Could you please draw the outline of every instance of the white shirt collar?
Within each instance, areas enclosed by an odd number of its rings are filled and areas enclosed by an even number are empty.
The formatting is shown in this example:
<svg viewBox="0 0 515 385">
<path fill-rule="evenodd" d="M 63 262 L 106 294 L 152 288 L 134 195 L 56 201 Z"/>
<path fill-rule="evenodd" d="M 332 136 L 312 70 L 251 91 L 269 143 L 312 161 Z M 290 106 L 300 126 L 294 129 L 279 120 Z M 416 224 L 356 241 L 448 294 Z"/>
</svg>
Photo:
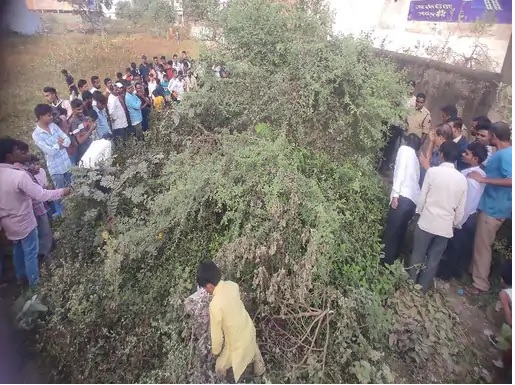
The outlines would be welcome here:
<svg viewBox="0 0 515 385">
<path fill-rule="evenodd" d="M 52 123 L 49 124 L 48 131 L 40 127 L 38 123 L 37 123 L 35 131 L 39 133 L 45 133 L 51 135 L 52 135 L 53 132 L 52 127 Z"/>
<path fill-rule="evenodd" d="M 439 166 L 439 167 L 454 168 L 455 168 L 455 165 L 453 163 L 447 162 L 442 162 Z"/>
<path fill-rule="evenodd" d="M 452 140 L 456 143 L 457 143 L 461 140 L 462 136 L 462 135 L 461 135 L 456 138 Z"/>
</svg>

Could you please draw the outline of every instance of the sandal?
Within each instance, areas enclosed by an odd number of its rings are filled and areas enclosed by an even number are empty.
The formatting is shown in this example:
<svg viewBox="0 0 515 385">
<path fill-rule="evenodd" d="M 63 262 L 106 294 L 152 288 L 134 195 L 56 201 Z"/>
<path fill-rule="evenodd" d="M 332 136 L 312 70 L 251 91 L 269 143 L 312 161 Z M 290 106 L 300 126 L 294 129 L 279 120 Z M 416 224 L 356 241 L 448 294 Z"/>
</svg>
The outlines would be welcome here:
<svg viewBox="0 0 515 385">
<path fill-rule="evenodd" d="M 467 295 L 472 296 L 479 296 L 487 294 L 489 292 L 488 290 L 486 291 L 481 290 L 472 285 L 467 287 L 464 290 Z"/>
<path fill-rule="evenodd" d="M 495 347 L 497 347 L 499 342 L 497 337 L 495 335 L 491 335 L 489 336 L 488 337 L 488 338 L 491 344 Z"/>
</svg>

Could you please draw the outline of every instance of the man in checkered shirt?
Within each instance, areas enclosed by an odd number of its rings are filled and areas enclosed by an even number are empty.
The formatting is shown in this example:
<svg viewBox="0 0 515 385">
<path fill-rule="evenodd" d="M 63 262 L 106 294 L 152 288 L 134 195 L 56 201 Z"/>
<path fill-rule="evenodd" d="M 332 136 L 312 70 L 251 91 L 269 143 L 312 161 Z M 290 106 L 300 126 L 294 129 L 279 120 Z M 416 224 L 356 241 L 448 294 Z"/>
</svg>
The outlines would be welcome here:
<svg viewBox="0 0 515 385">
<path fill-rule="evenodd" d="M 70 170 L 72 164 L 66 150 L 70 145 L 70 138 L 53 122 L 52 107 L 47 104 L 38 104 L 35 108 L 35 114 L 38 121 L 37 125 L 32 135 L 32 137 L 36 145 L 45 155 L 48 170 L 56 188 L 63 188 L 71 184 L 71 174 Z M 56 213 L 54 215 L 58 216 L 62 214 L 62 205 L 60 201 L 56 201 L 55 204 Z"/>
</svg>

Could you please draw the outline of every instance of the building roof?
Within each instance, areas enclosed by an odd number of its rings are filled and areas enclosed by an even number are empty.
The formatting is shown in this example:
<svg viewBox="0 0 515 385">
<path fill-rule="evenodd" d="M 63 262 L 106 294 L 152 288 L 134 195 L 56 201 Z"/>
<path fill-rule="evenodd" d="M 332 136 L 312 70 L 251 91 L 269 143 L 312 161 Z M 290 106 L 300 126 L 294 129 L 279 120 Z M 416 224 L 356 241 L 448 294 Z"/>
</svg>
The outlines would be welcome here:
<svg viewBox="0 0 515 385">
<path fill-rule="evenodd" d="M 73 11 L 71 4 L 65 1 L 51 0 L 25 0 L 27 5 L 27 9 L 31 11 Z"/>
</svg>

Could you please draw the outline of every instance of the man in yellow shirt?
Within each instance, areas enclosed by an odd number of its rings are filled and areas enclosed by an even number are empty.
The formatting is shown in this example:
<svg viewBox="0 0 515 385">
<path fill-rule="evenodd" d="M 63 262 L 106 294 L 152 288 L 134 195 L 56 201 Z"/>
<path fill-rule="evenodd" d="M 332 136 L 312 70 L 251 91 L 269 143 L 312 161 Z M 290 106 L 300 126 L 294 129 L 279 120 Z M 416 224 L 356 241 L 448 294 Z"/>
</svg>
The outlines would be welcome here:
<svg viewBox="0 0 515 385">
<path fill-rule="evenodd" d="M 153 105 L 155 110 L 159 112 L 162 112 L 164 108 L 165 104 L 165 98 L 161 95 L 159 93 L 157 89 L 153 91 Z"/>
<path fill-rule="evenodd" d="M 426 95 L 423 93 L 418 93 L 416 96 L 416 101 L 415 108 L 411 109 L 410 113 L 407 118 L 407 134 L 415 133 L 422 139 L 422 143 L 426 139 L 428 134 L 431 127 L 431 118 L 429 110 L 424 106 L 426 101 Z"/>
<path fill-rule="evenodd" d="M 221 272 L 214 262 L 210 261 L 202 262 L 197 271 L 197 284 L 213 296 L 209 306 L 212 353 L 218 356 L 215 367 L 216 374 L 224 377 L 228 369 L 232 367 L 236 383 L 249 364 L 253 363 L 254 375 L 261 376 L 265 370 L 264 363 L 256 341 L 256 331 L 252 321 L 241 300 L 238 286 L 235 282 L 221 280 Z"/>
</svg>

